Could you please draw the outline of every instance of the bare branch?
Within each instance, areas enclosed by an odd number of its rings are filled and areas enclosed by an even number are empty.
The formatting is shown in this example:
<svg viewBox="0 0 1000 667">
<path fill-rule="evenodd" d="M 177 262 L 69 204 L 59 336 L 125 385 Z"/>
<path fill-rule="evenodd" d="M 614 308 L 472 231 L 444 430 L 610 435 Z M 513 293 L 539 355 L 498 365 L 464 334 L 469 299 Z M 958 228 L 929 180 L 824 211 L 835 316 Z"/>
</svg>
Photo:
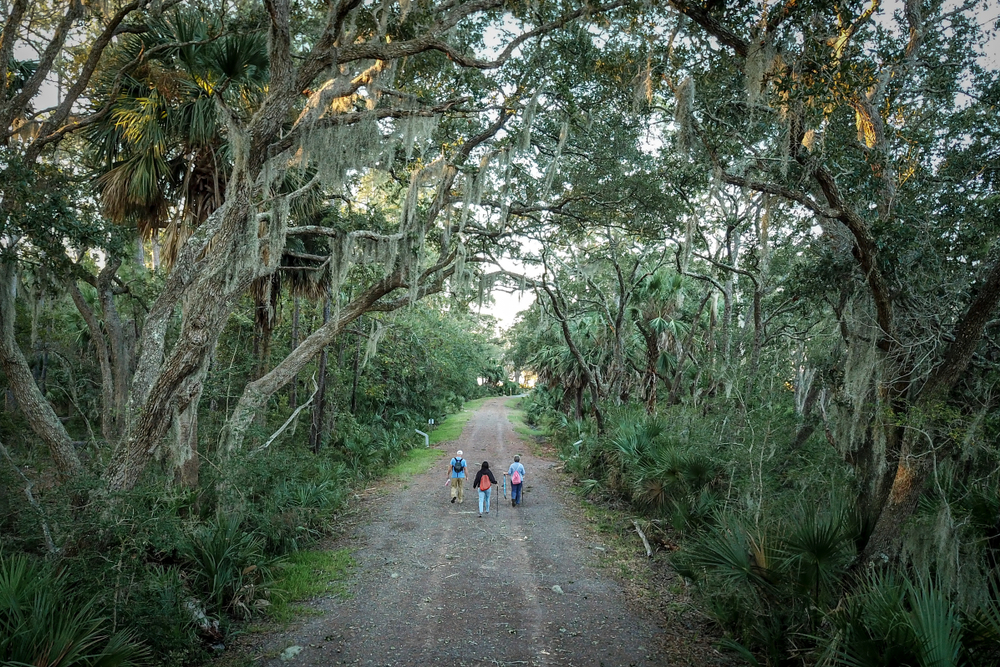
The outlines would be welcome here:
<svg viewBox="0 0 1000 667">
<path fill-rule="evenodd" d="M 0 132 L 4 132 L 0 137 L 4 140 L 9 139 L 13 133 L 11 127 L 13 120 L 25 110 L 30 102 L 38 92 L 42 83 L 48 75 L 58 54 L 62 50 L 70 30 L 73 25 L 83 14 L 84 9 L 81 0 L 70 0 L 66 12 L 54 31 L 53 35 L 39 61 L 37 68 L 24 84 L 20 92 L 11 99 L 0 112 Z M 6 72 L 7 62 L 3 62 L 3 66 Z"/>
<path fill-rule="evenodd" d="M 28 6 L 28 0 L 15 0 L 8 16 L 2 32 L 0 32 L 0 66 L 7 68 L 13 57 L 13 49 L 17 38 L 20 25 Z M 9 83 L 9 77 L 5 76 L 0 79 L 0 104 L 7 100 L 7 90 Z"/>
<path fill-rule="evenodd" d="M 749 52 L 748 42 L 736 34 L 709 13 L 701 6 L 693 6 L 679 0 L 669 0 L 669 4 L 681 13 L 691 18 L 721 43 L 733 49 L 740 57 L 745 58 Z"/>
<path fill-rule="evenodd" d="M 755 181 L 723 171 L 722 176 L 723 181 L 729 184 L 761 192 L 780 196 L 800 204 L 822 218 L 838 219 L 841 213 L 834 209 L 824 207 L 807 195 L 778 184 Z"/>
</svg>

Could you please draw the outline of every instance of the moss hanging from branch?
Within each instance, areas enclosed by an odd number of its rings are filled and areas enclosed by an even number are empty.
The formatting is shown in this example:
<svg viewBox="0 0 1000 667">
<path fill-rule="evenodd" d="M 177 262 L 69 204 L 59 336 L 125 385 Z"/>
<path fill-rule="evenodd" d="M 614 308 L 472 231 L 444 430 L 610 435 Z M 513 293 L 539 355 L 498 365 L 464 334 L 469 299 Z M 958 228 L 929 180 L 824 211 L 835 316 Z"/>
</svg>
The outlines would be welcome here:
<svg viewBox="0 0 1000 667">
<path fill-rule="evenodd" d="M 536 89 L 525 108 L 522 120 L 523 126 L 521 135 L 519 139 L 518 149 L 523 152 L 528 150 L 531 145 L 532 128 L 537 108 L 540 89 Z"/>
<path fill-rule="evenodd" d="M 632 83 L 632 108 L 634 112 L 638 113 L 644 104 L 651 104 L 653 96 L 652 75 L 652 55 L 647 55 L 646 61 L 633 78 Z"/>
<path fill-rule="evenodd" d="M 748 102 L 752 105 L 759 103 L 765 89 L 766 78 L 770 74 L 775 63 L 776 50 L 769 39 L 762 43 L 760 39 L 753 39 L 750 45 L 744 67 L 745 80 Z"/>
<path fill-rule="evenodd" d="M 681 152 L 689 155 L 697 143 L 697 136 L 694 128 L 696 124 L 694 113 L 695 91 L 695 83 L 691 77 L 686 77 L 677 87 L 675 91 L 675 121 L 678 127 L 676 136 L 677 148 Z"/>
<path fill-rule="evenodd" d="M 548 198 L 557 172 L 559 164 L 569 133 L 569 126 L 568 121 L 564 121 L 561 128 L 557 145 L 553 158 L 547 169 L 541 197 L 544 200 Z"/>
<path fill-rule="evenodd" d="M 365 367 L 370 359 L 377 353 L 377 348 L 387 329 L 381 320 L 375 319 L 372 323 L 372 327 L 367 339 L 364 355 L 360 364 L 361 368 Z"/>
</svg>

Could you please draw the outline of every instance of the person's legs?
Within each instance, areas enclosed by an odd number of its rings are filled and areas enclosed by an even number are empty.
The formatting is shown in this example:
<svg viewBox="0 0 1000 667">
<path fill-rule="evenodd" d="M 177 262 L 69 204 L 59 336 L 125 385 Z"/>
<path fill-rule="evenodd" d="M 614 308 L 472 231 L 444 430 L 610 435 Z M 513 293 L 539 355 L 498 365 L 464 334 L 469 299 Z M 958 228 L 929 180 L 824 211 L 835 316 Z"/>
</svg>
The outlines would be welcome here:
<svg viewBox="0 0 1000 667">
<path fill-rule="evenodd" d="M 489 514 L 490 508 L 490 500 L 491 496 L 492 488 L 491 488 L 482 493 L 485 497 L 485 512 Z"/>
<path fill-rule="evenodd" d="M 461 504 L 464 498 L 464 478 L 458 477 L 460 478 L 456 478 L 457 486 L 457 502 Z"/>
<path fill-rule="evenodd" d="M 457 478 L 451 478 L 451 486 L 450 488 L 451 502 L 454 503 L 458 496 L 458 491 L 459 487 L 458 482 L 461 481 Z"/>
<path fill-rule="evenodd" d="M 523 483 L 517 484 L 512 484 L 511 491 L 512 505 L 516 505 L 520 504 L 521 500 L 521 496 Z"/>
<path fill-rule="evenodd" d="M 486 497 L 487 492 L 482 490 L 478 490 L 479 504 L 479 515 L 482 516 L 483 511 L 484 501 Z"/>
</svg>

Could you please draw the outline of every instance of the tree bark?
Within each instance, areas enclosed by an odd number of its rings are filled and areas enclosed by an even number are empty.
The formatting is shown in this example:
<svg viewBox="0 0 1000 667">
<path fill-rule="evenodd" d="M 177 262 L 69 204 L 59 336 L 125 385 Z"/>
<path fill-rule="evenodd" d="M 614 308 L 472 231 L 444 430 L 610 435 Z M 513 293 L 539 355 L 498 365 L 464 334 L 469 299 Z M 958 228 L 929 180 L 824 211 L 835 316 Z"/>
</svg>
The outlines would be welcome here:
<svg viewBox="0 0 1000 667">
<path fill-rule="evenodd" d="M 931 470 L 928 457 L 939 455 L 923 444 L 924 435 L 910 428 L 902 439 L 898 462 L 887 498 L 881 508 L 872 536 L 864 548 L 862 561 L 866 563 L 896 558 L 899 552 L 902 527 L 916 508 Z M 980 342 L 987 323 L 1000 300 L 1000 260 L 995 249 L 992 266 L 986 274 L 974 297 L 953 330 L 952 342 L 920 391 L 911 410 L 932 414 L 936 405 L 947 401 L 947 395 L 960 379 Z"/>
<path fill-rule="evenodd" d="M 195 376 L 195 381 L 197 385 L 192 393 L 193 397 L 185 409 L 174 416 L 174 448 L 172 457 L 174 470 L 173 481 L 176 486 L 189 489 L 197 488 L 199 481 L 200 463 L 198 441 L 198 411 L 203 388 L 204 371 Z"/>
<path fill-rule="evenodd" d="M 65 480 L 83 475 L 85 470 L 69 435 L 36 383 L 26 360 L 15 339 L 17 273 L 14 263 L 0 260 L 0 361 L 18 405 L 35 434 L 47 445 L 60 479 Z"/>
<path fill-rule="evenodd" d="M 309 442 L 310 449 L 315 454 L 319 452 L 323 434 L 323 417 L 325 413 L 328 357 L 328 351 L 325 345 L 320 354 L 318 391 L 312 409 L 312 415 Z M 330 317 L 330 299 L 328 295 L 324 300 L 323 311 L 323 325 L 328 324 Z"/>
</svg>

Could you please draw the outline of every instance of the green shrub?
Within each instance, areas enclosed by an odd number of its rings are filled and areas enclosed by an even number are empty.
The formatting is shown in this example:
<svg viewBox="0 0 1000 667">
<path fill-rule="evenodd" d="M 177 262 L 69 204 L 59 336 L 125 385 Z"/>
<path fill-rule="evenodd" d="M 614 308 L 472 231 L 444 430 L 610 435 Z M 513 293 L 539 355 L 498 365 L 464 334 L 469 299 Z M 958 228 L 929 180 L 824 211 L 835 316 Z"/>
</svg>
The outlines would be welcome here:
<svg viewBox="0 0 1000 667">
<path fill-rule="evenodd" d="M 195 620 L 192 594 L 185 583 L 182 572 L 178 567 L 160 567 L 154 566 L 143 571 L 127 603 L 122 606 L 120 611 L 123 625 L 135 628 L 138 635 L 156 658 L 158 667 L 179 667 L 204 663 L 207 655 L 201 631 Z"/>
<path fill-rule="evenodd" d="M 192 587 L 209 612 L 221 616 L 224 612 L 245 619 L 265 609 L 269 604 L 270 563 L 264 556 L 264 538 L 255 532 L 243 532 L 240 518 L 224 516 L 197 531 L 182 545 L 181 550 Z"/>
<path fill-rule="evenodd" d="M 82 602 L 71 596 L 65 575 L 44 564 L 33 561 L 21 554 L 7 556 L 0 554 L 0 665 L 45 665 L 49 667 L 124 667 L 142 664 L 148 656 L 148 649 L 137 641 L 134 633 L 129 631 L 112 632 L 109 621 L 99 614 L 92 601 Z"/>
</svg>

